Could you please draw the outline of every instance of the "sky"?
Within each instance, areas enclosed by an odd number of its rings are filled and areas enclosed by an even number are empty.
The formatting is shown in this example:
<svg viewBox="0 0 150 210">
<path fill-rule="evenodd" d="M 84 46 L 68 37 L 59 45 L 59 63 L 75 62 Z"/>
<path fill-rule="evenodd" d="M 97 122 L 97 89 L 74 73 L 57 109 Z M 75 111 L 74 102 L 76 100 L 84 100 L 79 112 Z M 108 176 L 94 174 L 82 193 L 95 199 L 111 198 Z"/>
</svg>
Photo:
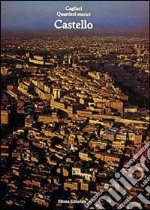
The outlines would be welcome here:
<svg viewBox="0 0 150 210">
<path fill-rule="evenodd" d="M 148 26 L 149 14 L 149 1 L 1 1 L 1 25 L 2 29 L 39 29 L 46 28 L 52 29 L 54 28 L 53 24 L 55 20 L 60 19 L 64 22 L 68 21 L 69 22 L 80 20 L 74 17 L 60 18 L 56 15 L 57 11 L 65 12 L 65 6 L 83 6 L 83 12 L 91 12 L 92 16 L 87 18 L 86 16 L 81 19 L 85 19 L 94 24 L 96 28 L 103 27 L 143 27 Z"/>
</svg>

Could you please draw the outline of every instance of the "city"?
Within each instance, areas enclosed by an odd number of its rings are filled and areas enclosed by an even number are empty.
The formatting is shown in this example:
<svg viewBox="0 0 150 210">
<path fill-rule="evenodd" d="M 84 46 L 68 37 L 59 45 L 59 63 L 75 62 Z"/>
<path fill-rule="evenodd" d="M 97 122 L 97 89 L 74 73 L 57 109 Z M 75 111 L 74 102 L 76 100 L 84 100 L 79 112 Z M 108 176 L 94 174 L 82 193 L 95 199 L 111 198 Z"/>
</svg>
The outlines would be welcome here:
<svg viewBox="0 0 150 210">
<path fill-rule="evenodd" d="M 36 209 L 86 209 L 85 204 L 100 190 L 107 191 L 104 187 L 109 181 L 149 140 L 150 129 L 149 122 L 149 37 L 145 35 L 104 35 L 72 33 L 57 33 L 53 31 L 47 32 L 30 32 L 2 33 L 1 44 L 1 116 L 1 194 L 3 209 L 25 209 L 29 208 Z M 137 195 L 142 192 L 148 200 L 148 195 L 138 182 L 128 193 L 134 197 L 134 201 L 138 200 Z M 143 209 L 149 209 L 149 204 L 140 203 Z M 142 176 L 138 171 L 133 174 L 137 179 Z M 146 159 L 147 167 L 150 161 Z M 147 171 L 142 180 L 147 176 Z"/>
</svg>

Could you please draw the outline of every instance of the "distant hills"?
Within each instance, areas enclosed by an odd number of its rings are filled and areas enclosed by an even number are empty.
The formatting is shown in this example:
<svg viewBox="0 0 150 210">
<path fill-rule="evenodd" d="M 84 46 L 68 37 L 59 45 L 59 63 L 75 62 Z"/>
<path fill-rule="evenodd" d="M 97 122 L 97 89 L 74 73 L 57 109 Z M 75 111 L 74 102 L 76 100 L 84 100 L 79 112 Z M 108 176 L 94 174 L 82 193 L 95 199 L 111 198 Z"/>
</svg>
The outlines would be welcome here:
<svg viewBox="0 0 150 210">
<path fill-rule="evenodd" d="M 41 37 L 41 36 L 45 37 L 48 35 L 53 35 L 51 34 L 58 35 L 62 35 L 60 34 L 69 35 L 67 34 L 72 35 L 76 34 L 79 35 L 101 35 L 123 35 L 130 36 L 139 35 L 148 36 L 149 34 L 149 27 L 145 27 L 147 26 L 143 27 L 100 27 L 95 29 L 89 30 L 67 30 L 59 29 L 61 30 L 55 29 L 14 29 L 3 29 L 2 27 L 1 33 L 2 37 L 4 34 L 5 36 L 10 35 L 17 35 L 17 36 L 25 34 L 29 36 L 36 36 Z"/>
</svg>

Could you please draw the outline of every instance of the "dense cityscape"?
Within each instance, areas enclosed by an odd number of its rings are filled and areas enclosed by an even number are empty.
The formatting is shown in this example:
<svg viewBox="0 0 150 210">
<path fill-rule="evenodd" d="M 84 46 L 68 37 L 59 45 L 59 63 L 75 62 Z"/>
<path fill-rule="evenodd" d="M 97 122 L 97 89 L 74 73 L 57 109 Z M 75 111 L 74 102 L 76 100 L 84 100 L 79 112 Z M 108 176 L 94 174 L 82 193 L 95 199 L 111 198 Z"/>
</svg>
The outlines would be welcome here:
<svg viewBox="0 0 150 210">
<path fill-rule="evenodd" d="M 149 128 L 149 47 L 148 36 L 121 36 L 77 34 L 61 34 L 53 32 L 41 33 L 20 33 L 2 34 L 1 45 L 1 77 L 2 81 L 1 96 L 1 131 L 2 135 L 1 144 L 1 194 L 3 209 L 25 209 L 29 207 L 33 209 L 80 209 L 85 209 L 85 204 L 100 189 L 107 191 L 104 187 L 118 170 L 122 168 L 139 149 L 148 142 Z M 144 188 L 138 184 L 129 191 L 136 201 L 139 191 L 144 193 Z M 148 209 L 149 205 L 141 203 L 143 208 Z M 140 177 L 139 172 L 135 172 L 134 177 Z M 147 199 L 149 194 L 144 194 Z"/>
</svg>

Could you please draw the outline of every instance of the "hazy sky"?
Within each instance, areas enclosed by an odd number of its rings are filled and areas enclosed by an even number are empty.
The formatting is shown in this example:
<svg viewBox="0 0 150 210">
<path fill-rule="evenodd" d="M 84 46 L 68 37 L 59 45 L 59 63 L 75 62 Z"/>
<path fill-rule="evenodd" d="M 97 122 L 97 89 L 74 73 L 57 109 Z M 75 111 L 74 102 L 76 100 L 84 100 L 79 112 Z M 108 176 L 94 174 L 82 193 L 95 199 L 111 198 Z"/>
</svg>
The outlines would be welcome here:
<svg viewBox="0 0 150 210">
<path fill-rule="evenodd" d="M 28 28 L 53 28 L 53 22 L 57 19 L 61 19 L 64 21 L 72 21 L 77 19 L 75 17 L 65 18 L 58 18 L 56 14 L 57 11 L 65 11 L 65 5 L 72 6 L 83 6 L 83 12 L 91 12 L 92 16 L 89 18 L 82 18 L 94 23 L 96 27 L 106 26 L 107 27 L 115 27 L 126 26 L 130 27 L 135 26 L 148 26 L 149 12 L 149 1 L 59 1 L 1 1 L 1 24 L 2 28 L 11 29 L 21 28 L 19 29 Z"/>
</svg>

